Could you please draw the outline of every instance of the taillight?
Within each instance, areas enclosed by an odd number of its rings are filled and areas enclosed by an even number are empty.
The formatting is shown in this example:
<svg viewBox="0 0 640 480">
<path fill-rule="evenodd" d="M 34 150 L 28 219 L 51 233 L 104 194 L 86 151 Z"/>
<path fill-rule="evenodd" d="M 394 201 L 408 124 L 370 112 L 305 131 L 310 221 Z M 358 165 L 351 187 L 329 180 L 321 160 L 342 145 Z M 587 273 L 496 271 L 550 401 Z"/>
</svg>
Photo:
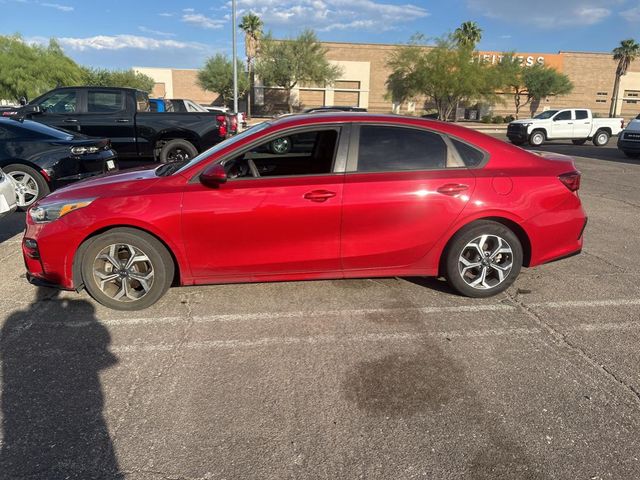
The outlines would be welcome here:
<svg viewBox="0 0 640 480">
<path fill-rule="evenodd" d="M 581 177 L 581 173 L 577 171 L 572 172 L 563 174 L 558 177 L 561 182 L 572 192 L 578 191 L 580 187 Z"/>
<path fill-rule="evenodd" d="M 226 137 L 227 133 L 226 118 L 224 115 L 218 115 L 217 117 L 216 115 L 216 120 L 218 123 L 218 132 L 221 137 Z"/>
<path fill-rule="evenodd" d="M 238 122 L 238 120 L 237 115 L 232 115 L 231 118 L 231 131 L 233 132 L 237 132 Z"/>
</svg>

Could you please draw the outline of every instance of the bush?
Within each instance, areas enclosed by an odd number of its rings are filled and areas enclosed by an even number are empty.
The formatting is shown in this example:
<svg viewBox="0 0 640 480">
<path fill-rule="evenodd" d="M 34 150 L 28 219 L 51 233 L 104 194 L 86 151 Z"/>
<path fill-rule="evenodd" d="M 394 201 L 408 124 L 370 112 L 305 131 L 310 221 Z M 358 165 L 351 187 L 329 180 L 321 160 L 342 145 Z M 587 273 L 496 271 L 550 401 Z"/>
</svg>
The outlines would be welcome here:
<svg viewBox="0 0 640 480">
<path fill-rule="evenodd" d="M 508 115 L 504 117 L 504 123 L 509 123 L 514 121 L 515 119 L 516 118 L 512 115 Z"/>
<path fill-rule="evenodd" d="M 496 124 L 500 124 L 504 122 L 504 120 L 502 116 L 501 115 L 497 115 L 492 119 L 492 123 Z"/>
<path fill-rule="evenodd" d="M 481 122 L 484 123 L 491 123 L 492 119 L 491 115 L 485 115 L 481 117 Z"/>
</svg>

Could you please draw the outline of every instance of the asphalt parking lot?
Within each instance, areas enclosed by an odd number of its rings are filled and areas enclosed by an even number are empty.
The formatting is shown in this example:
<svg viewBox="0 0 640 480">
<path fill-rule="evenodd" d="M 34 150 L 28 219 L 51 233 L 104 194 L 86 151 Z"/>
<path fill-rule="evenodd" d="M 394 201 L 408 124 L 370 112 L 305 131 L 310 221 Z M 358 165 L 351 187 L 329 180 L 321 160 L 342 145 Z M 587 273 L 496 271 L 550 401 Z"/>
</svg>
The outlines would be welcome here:
<svg viewBox="0 0 640 480">
<path fill-rule="evenodd" d="M 61 293 L 27 285 L 20 250 L 21 217 L 17 214 L 0 221 L 0 307 L 2 378 L 2 439 L 0 478 L 255 479 L 315 478 L 324 479 L 635 479 L 640 477 L 640 278 L 637 253 L 640 230 L 640 163 L 625 159 L 612 142 L 607 148 L 556 143 L 542 149 L 575 155 L 583 177 L 581 196 L 590 218 L 583 255 L 524 271 L 506 294 L 484 301 L 455 296 L 444 283 L 434 279 L 394 278 L 174 288 L 153 308 L 135 313 L 114 312 L 97 305 L 85 294 Z"/>
</svg>

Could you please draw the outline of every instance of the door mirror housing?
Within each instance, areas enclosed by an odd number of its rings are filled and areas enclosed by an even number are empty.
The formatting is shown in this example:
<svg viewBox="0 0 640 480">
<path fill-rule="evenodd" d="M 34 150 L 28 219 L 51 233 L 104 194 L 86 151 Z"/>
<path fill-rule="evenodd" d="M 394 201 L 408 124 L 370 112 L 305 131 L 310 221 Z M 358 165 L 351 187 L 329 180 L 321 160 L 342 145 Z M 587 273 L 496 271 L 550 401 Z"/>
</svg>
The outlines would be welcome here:
<svg viewBox="0 0 640 480">
<path fill-rule="evenodd" d="M 219 163 L 216 163 L 206 168 L 201 174 L 200 177 L 200 182 L 204 185 L 208 187 L 215 188 L 222 184 L 226 183 L 227 179 L 227 175 L 223 165 Z"/>
</svg>

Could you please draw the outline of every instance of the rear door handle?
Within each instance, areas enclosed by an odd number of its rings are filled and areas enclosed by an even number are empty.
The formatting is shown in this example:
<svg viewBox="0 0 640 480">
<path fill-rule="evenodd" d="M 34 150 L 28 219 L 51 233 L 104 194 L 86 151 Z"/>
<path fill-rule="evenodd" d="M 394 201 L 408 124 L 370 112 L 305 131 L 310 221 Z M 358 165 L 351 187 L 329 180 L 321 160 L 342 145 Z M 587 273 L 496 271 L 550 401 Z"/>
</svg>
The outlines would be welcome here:
<svg viewBox="0 0 640 480">
<path fill-rule="evenodd" d="M 468 185 L 464 184 L 459 184 L 452 183 L 443 185 L 437 189 L 438 193 L 444 194 L 445 195 L 454 196 L 468 189 Z"/>
<path fill-rule="evenodd" d="M 117 119 L 116 122 L 121 123 L 127 123 L 131 120 L 124 118 L 120 119 Z"/>
<path fill-rule="evenodd" d="M 304 194 L 304 198 L 311 201 L 318 202 L 323 202 L 331 198 L 336 196 L 336 193 L 331 191 L 325 190 L 315 190 Z"/>
<path fill-rule="evenodd" d="M 78 120 L 76 119 L 68 118 L 63 120 L 64 123 L 78 123 Z"/>
</svg>

